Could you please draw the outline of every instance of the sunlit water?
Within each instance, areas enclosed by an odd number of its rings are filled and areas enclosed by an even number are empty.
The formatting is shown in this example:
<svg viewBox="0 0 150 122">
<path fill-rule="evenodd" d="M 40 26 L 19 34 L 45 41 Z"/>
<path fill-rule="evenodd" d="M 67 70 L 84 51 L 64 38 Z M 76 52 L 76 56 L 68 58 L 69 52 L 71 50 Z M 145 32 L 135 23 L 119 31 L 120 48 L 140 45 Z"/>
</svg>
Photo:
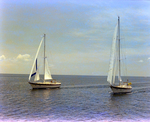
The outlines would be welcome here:
<svg viewBox="0 0 150 122">
<path fill-rule="evenodd" d="M 57 75 L 53 76 L 55 79 L 60 80 L 62 84 L 60 89 L 50 89 L 36 90 L 32 90 L 30 85 L 28 83 L 28 75 L 10 75 L 0 75 L 0 121 L 44 121 L 58 121 L 56 122 L 63 121 L 86 121 L 90 122 L 101 121 L 146 121 L 150 121 L 150 77 L 129 77 L 130 81 L 132 82 L 133 92 L 129 94 L 123 95 L 113 95 L 106 80 L 106 76 L 65 76 Z"/>
</svg>

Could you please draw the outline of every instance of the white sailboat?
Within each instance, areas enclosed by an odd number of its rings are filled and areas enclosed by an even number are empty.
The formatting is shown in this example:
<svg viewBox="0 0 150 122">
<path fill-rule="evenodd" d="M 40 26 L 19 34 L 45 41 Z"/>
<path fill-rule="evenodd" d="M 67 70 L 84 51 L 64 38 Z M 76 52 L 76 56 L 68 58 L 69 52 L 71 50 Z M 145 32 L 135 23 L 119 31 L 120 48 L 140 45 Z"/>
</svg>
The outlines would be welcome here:
<svg viewBox="0 0 150 122">
<path fill-rule="evenodd" d="M 120 19 L 118 16 L 118 22 L 116 26 L 113 38 L 113 40 L 111 54 L 109 69 L 108 74 L 107 80 L 110 84 L 110 88 L 112 89 L 113 93 L 128 93 L 132 92 L 132 87 L 130 82 L 129 84 L 127 79 L 127 82 L 123 82 L 121 76 L 121 67 L 120 52 Z M 118 73 L 118 77 L 119 85 L 115 85 L 115 77 Z"/>
<path fill-rule="evenodd" d="M 29 77 L 29 82 L 28 82 L 32 87 L 33 89 L 48 88 L 59 88 L 61 84 L 61 83 L 56 81 L 56 80 L 52 78 L 48 65 L 48 63 L 46 55 L 46 51 L 45 47 L 46 49 L 45 42 L 46 35 L 45 33 L 41 41 L 36 54 L 33 64 Z M 44 59 L 43 57 L 44 63 L 44 76 L 43 80 L 42 78 L 40 78 L 39 72 L 38 57 L 41 46 L 43 42 L 44 40 Z M 32 82 L 31 79 L 32 79 L 34 78 L 34 79 Z"/>
</svg>

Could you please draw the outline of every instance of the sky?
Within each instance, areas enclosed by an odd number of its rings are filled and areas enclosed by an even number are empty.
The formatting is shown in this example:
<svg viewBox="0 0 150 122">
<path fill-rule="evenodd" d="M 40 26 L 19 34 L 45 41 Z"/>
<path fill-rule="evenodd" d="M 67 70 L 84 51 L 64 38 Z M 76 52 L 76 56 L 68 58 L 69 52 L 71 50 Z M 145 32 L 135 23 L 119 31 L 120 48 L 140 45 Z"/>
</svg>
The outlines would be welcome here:
<svg viewBox="0 0 150 122">
<path fill-rule="evenodd" d="M 150 7 L 150 0 L 77 0 L 4 0 L 0 0 L 0 73 L 25 74 L 29 74 L 32 66 L 37 49 L 44 33 L 46 34 L 46 48 L 49 65 L 52 74 L 61 75 L 106 75 L 107 77 L 110 59 L 112 40 L 115 27 L 117 22 L 118 16 L 120 16 L 121 40 L 121 50 L 125 56 L 125 60 L 126 68 L 126 75 L 133 76 L 150 76 L 150 13 L 149 15 Z"/>
</svg>

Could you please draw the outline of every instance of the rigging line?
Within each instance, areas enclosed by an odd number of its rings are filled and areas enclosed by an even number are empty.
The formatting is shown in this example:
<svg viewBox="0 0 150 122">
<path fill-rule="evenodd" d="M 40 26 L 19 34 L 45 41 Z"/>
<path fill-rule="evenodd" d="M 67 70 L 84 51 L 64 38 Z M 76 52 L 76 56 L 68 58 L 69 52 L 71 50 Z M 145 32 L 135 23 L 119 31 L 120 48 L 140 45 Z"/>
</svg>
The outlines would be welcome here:
<svg viewBox="0 0 150 122">
<path fill-rule="evenodd" d="M 52 64 L 54 64 L 52 52 L 51 54 L 51 50 L 50 53 L 51 56 L 50 56 L 52 60 Z"/>
<path fill-rule="evenodd" d="M 122 50 L 122 62 L 124 69 L 123 67 L 124 71 L 124 75 L 126 76 L 126 81 L 128 78 L 127 70 L 128 72 L 127 67 L 127 59 L 126 54 L 127 56 L 126 51 L 126 46 L 127 48 L 126 44 L 125 37 L 122 42 L 124 43 L 121 45 L 121 48 L 123 44 L 124 50 Z"/>
<path fill-rule="evenodd" d="M 124 52 L 123 50 L 124 58 L 123 56 L 124 60 L 124 64 L 125 68 L 124 67 L 125 73 L 125 74 L 127 77 L 128 80 L 128 76 L 127 72 L 128 74 L 127 70 L 128 72 L 127 65 L 127 44 L 126 39 L 124 34 L 126 33 L 122 33 L 122 37 L 124 41 L 123 42 Z M 122 29 L 124 30 L 123 26 Z"/>
<path fill-rule="evenodd" d="M 50 58 L 47 58 L 47 61 L 48 61 L 48 59 L 50 59 L 50 61 L 52 62 L 52 65 L 54 64 L 54 61 L 53 61 L 53 55 L 52 55 L 52 52 L 49 50 L 49 53 L 48 54 L 49 56 L 46 56 Z M 50 42 L 50 41 L 49 41 Z M 51 49 L 51 48 L 50 49 Z M 49 67 L 50 67 L 50 66 Z"/>
<path fill-rule="evenodd" d="M 128 80 L 128 75 L 127 72 L 128 74 L 127 70 L 128 72 L 127 65 L 127 56 L 126 58 L 127 53 L 126 55 L 127 51 L 126 48 L 125 49 L 125 62 L 126 68 L 125 66 L 126 70 L 126 75 Z M 126 40 L 124 41 L 125 43 L 125 47 L 126 47 L 127 47 L 126 44 Z"/>
</svg>

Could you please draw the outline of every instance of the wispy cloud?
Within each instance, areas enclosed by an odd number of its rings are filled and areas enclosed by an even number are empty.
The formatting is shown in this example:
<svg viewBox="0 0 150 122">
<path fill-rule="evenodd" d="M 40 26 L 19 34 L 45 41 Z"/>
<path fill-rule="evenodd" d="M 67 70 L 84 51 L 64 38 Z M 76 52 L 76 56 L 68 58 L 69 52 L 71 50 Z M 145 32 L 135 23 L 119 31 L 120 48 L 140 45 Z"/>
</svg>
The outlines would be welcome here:
<svg viewBox="0 0 150 122">
<path fill-rule="evenodd" d="M 29 54 L 25 54 L 23 55 L 19 54 L 17 57 L 18 61 L 19 60 L 29 61 L 30 59 L 30 55 Z"/>
<path fill-rule="evenodd" d="M 3 60 L 7 59 L 6 58 L 5 55 L 1 55 L 0 57 L 0 61 Z"/>
<path fill-rule="evenodd" d="M 137 61 L 141 63 L 144 61 L 142 60 Z"/>
</svg>

